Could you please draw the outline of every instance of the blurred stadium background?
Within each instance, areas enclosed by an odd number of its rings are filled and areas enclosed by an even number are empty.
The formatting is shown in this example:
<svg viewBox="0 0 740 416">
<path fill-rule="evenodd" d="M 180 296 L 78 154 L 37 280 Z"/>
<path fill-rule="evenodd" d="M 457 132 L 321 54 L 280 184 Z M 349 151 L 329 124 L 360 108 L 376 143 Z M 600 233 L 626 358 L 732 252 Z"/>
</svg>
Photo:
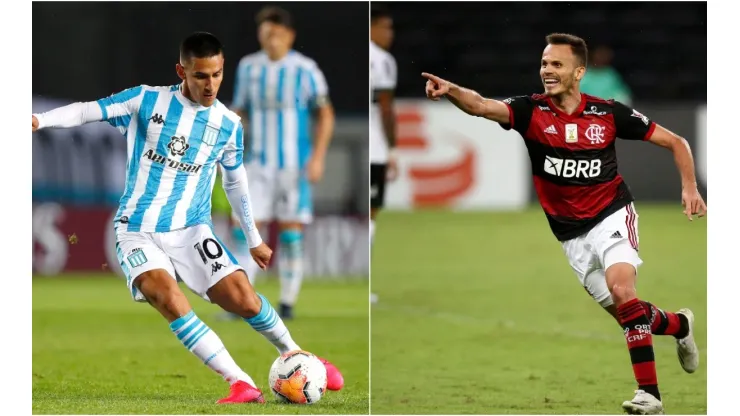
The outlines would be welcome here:
<svg viewBox="0 0 740 416">
<path fill-rule="evenodd" d="M 607 98 L 616 97 L 691 142 L 700 190 L 707 201 L 706 138 L 706 3 L 576 2 L 434 3 L 384 3 L 393 15 L 396 36 L 391 51 L 398 65 L 397 108 L 400 177 L 386 188 L 386 210 L 379 215 L 372 257 L 372 291 L 380 296 L 372 311 L 372 412 L 383 414 L 479 414 L 600 414 L 620 412 L 620 402 L 631 399 L 635 385 L 622 331 L 579 285 L 535 198 L 525 146 L 517 133 L 504 131 L 496 124 L 467 116 L 446 101 L 435 103 L 424 100 L 424 70 L 498 99 L 543 91 L 537 70 L 547 33 L 569 32 L 585 38 L 592 54 L 583 92 Z M 706 363 L 706 220 L 689 222 L 680 210 L 681 183 L 671 153 L 650 144 L 617 141 L 620 171 L 633 192 L 640 220 L 642 265 L 637 294 L 667 310 L 691 307 L 697 316 L 696 338 Z M 668 413 L 706 415 L 706 366 L 689 376 L 678 366 L 673 339 L 657 337 L 655 344 L 659 380 Z"/>
<path fill-rule="evenodd" d="M 155 311 L 131 301 L 116 259 L 112 219 L 125 183 L 126 143 L 117 130 L 105 123 L 96 123 L 73 129 L 44 130 L 33 135 L 33 333 L 34 413 L 204 413 L 223 412 L 296 413 L 294 407 L 213 409 L 211 404 L 225 393 L 225 386 L 179 346 Z M 368 355 L 368 130 L 367 52 L 368 4 L 279 3 L 293 15 L 297 31 L 295 49 L 316 60 L 327 79 L 337 118 L 335 135 L 328 154 L 325 178 L 314 188 L 315 222 L 305 231 L 307 275 L 291 329 L 300 346 L 327 357 L 343 370 L 348 384 L 345 390 L 309 410 L 321 413 L 367 413 Z M 231 101 L 237 63 L 241 57 L 259 49 L 254 15 L 266 4 L 261 2 L 221 3 L 132 3 L 128 2 L 74 3 L 33 3 L 33 112 L 39 112 L 77 101 L 93 101 L 137 84 L 168 85 L 179 83 L 175 70 L 180 40 L 196 30 L 213 32 L 225 44 L 226 68 L 218 99 L 228 105 Z M 195 310 L 219 334 L 234 357 L 264 390 L 275 351 L 243 322 L 216 322 L 217 309 L 192 297 Z M 216 230 L 230 246 L 226 212 L 213 212 Z M 260 277 L 256 288 L 275 300 L 278 289 L 275 279 Z M 272 230 L 268 240 L 274 248 L 277 234 Z"/>
</svg>

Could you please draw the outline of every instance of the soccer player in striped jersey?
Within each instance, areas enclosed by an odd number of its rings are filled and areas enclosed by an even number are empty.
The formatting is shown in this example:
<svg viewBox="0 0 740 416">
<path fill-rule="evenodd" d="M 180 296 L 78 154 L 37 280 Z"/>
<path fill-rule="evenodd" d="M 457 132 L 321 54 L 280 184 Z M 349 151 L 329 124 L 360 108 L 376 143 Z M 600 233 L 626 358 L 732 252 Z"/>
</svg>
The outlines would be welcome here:
<svg viewBox="0 0 740 416">
<path fill-rule="evenodd" d="M 706 214 L 706 205 L 697 188 L 693 159 L 688 142 L 635 110 L 615 100 L 607 100 L 580 93 L 580 84 L 587 67 L 587 47 L 584 40 L 574 35 L 555 33 L 546 37 L 547 44 L 540 59 L 540 75 L 545 93 L 497 100 L 484 98 L 477 93 L 425 72 L 427 97 L 436 101 L 443 96 L 465 113 L 497 122 L 505 129 L 514 129 L 522 136 L 530 157 L 535 188 L 553 234 L 560 241 L 571 266 L 585 289 L 622 326 L 638 388 L 633 399 L 623 402 L 622 408 L 629 414 L 663 414 L 663 404 L 658 386 L 652 335 L 666 335 L 675 337 L 679 362 L 685 372 L 693 373 L 699 365 L 699 352 L 693 336 L 694 314 L 686 308 L 673 312 L 663 310 L 637 297 L 636 285 L 637 269 L 642 263 L 639 254 L 638 217 L 630 190 L 618 171 L 615 145 L 616 139 L 648 141 L 672 152 L 682 180 L 682 202 L 688 219 Z"/>
<path fill-rule="evenodd" d="M 279 238 L 278 263 L 280 282 L 280 316 L 284 319 L 292 319 L 292 310 L 297 300 L 303 277 L 302 227 L 313 220 L 311 185 L 322 178 L 326 153 L 333 133 L 335 116 L 329 98 L 326 80 L 315 61 L 292 49 L 295 34 L 291 16 L 286 10 L 269 5 L 257 14 L 256 21 L 261 51 L 242 57 L 238 67 L 232 109 L 246 121 L 249 148 L 247 165 L 252 193 L 256 195 L 253 214 L 258 227 L 277 219 L 279 225 Z M 250 261 L 247 266 L 248 275 L 254 280 L 258 265 Z M 315 128 L 311 124 L 315 115 Z"/>
<path fill-rule="evenodd" d="M 70 104 L 45 113 L 32 115 L 32 131 L 45 128 L 69 128 L 96 121 L 106 121 L 118 129 L 128 141 L 128 156 L 126 185 L 115 220 L 118 256 L 133 300 L 149 303 L 167 319 L 171 330 L 185 347 L 230 384 L 230 394 L 217 403 L 265 402 L 263 396 L 251 377 L 236 364 L 217 335 L 198 317 L 175 281 L 178 275 L 194 293 L 226 310 L 239 315 L 282 353 L 300 349 L 283 322 L 265 297 L 255 292 L 242 268 L 213 232 L 211 218 L 211 194 L 218 164 L 224 169 L 223 186 L 248 238 L 252 257 L 263 268 L 269 261 L 273 252 L 262 240 L 253 219 L 246 173 L 243 167 L 243 129 L 239 117 L 216 99 L 223 76 L 224 57 L 221 43 L 213 34 L 198 32 L 186 38 L 180 46 L 180 59 L 175 68 L 183 83 L 166 87 L 137 86 L 96 101 Z M 336 371 L 335 367 L 328 365 L 327 371 Z"/>
</svg>

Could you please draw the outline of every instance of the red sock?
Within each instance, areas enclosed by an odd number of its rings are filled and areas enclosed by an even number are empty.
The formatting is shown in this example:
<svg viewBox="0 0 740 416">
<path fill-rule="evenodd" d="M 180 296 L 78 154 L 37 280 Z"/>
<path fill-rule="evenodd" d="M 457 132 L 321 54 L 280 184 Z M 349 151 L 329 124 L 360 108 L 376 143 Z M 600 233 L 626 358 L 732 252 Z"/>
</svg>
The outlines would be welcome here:
<svg viewBox="0 0 740 416">
<path fill-rule="evenodd" d="M 651 327 L 645 310 L 639 299 L 633 299 L 617 307 L 617 313 L 625 334 L 635 377 L 640 389 L 655 396 L 659 400 L 661 399 L 657 384 L 657 377 L 652 339 Z"/>
<path fill-rule="evenodd" d="M 662 309 L 658 308 L 649 302 L 641 301 L 641 303 L 646 313 L 651 324 L 651 330 L 653 335 L 671 335 L 677 338 L 684 338 L 688 333 L 688 322 L 682 323 L 686 319 L 681 319 L 679 315 L 675 313 L 663 311 Z"/>
</svg>

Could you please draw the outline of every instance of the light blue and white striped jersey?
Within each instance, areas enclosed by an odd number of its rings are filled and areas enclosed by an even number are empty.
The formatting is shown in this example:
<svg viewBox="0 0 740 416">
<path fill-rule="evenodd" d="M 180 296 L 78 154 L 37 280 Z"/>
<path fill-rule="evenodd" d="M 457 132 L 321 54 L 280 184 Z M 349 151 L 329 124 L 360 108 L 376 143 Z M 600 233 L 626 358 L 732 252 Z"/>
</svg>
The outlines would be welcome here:
<svg viewBox="0 0 740 416">
<path fill-rule="evenodd" d="M 118 129 L 127 138 L 128 150 L 127 174 L 125 188 L 115 220 L 117 231 L 165 232 L 201 224 L 211 224 L 211 195 L 216 177 L 217 161 L 226 169 L 235 169 L 243 167 L 243 131 L 239 116 L 218 101 L 208 108 L 186 98 L 180 91 L 180 86 L 156 87 L 141 85 L 97 101 L 102 111 L 103 119 Z"/>
<path fill-rule="evenodd" d="M 318 106 L 323 105 L 328 98 L 328 87 L 324 76 L 315 61 L 296 51 L 291 51 L 279 61 L 271 61 L 265 52 L 260 51 L 242 58 L 238 66 L 232 108 L 248 114 L 248 131 L 249 147 L 247 153 L 247 162 L 280 169 L 299 169 L 304 166 L 311 153 L 312 143 L 311 111 Z"/>
</svg>

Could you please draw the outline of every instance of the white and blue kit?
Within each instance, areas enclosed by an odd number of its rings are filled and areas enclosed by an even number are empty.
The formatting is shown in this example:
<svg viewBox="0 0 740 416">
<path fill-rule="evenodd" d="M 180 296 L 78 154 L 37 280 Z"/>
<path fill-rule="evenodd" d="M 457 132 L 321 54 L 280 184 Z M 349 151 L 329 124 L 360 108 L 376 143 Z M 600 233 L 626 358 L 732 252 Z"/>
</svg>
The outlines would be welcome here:
<svg viewBox="0 0 740 416">
<path fill-rule="evenodd" d="M 250 187 L 254 200 L 254 217 L 257 222 L 272 221 L 311 223 L 313 216 L 311 188 L 305 174 L 305 165 L 311 155 L 313 130 L 311 120 L 312 111 L 328 102 L 328 87 L 324 76 L 315 61 L 296 51 L 291 51 L 280 60 L 272 61 L 265 52 L 261 51 L 241 58 L 238 66 L 232 108 L 247 115 L 247 158 L 245 162 L 249 175 Z"/>
<path fill-rule="evenodd" d="M 242 267 L 214 234 L 211 219 L 211 196 L 216 177 L 217 162 L 224 170 L 223 184 L 230 202 L 247 234 L 250 247 L 255 247 L 262 242 L 253 219 L 246 174 L 243 165 L 243 129 L 239 116 L 218 101 L 206 108 L 182 95 L 180 85 L 157 87 L 141 85 L 93 102 L 71 104 L 36 116 L 40 127 L 71 127 L 94 121 L 108 121 L 126 137 L 128 154 L 126 185 L 115 219 L 118 257 L 134 299 L 145 301 L 132 282 L 141 273 L 155 269 L 166 269 L 173 277 L 177 275 L 197 294 L 207 299 L 206 291 L 221 279 Z"/>
</svg>

